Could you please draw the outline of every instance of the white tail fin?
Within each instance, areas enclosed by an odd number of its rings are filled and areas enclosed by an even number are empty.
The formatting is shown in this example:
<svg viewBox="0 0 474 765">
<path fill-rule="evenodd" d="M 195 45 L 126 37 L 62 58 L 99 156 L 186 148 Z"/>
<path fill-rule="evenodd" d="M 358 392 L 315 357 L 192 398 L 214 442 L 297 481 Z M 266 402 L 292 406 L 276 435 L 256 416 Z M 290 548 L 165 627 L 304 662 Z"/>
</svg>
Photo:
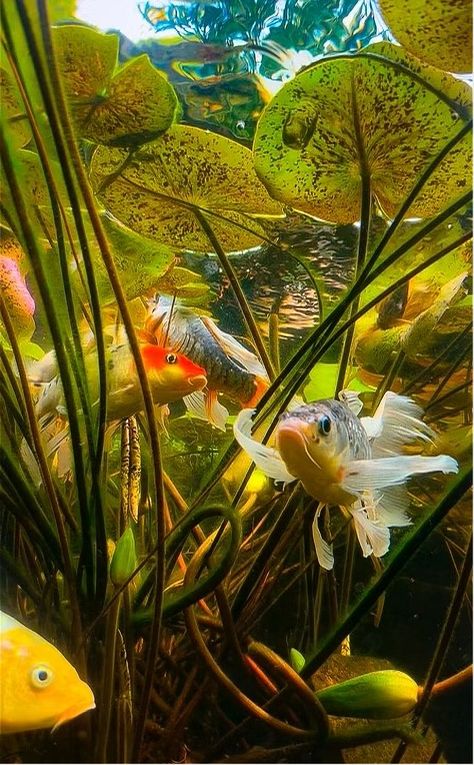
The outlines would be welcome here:
<svg viewBox="0 0 474 765">
<path fill-rule="evenodd" d="M 316 511 L 312 526 L 312 533 L 316 554 L 320 567 L 327 571 L 332 570 L 334 563 L 333 546 L 324 540 L 319 529 L 318 520 L 324 505 L 320 503 Z"/>
<path fill-rule="evenodd" d="M 353 517 L 356 534 L 363 553 L 364 558 L 373 553 L 377 557 L 381 557 L 388 551 L 390 543 L 390 533 L 388 528 L 379 521 L 370 519 L 366 510 L 357 503 L 348 509 Z"/>
</svg>

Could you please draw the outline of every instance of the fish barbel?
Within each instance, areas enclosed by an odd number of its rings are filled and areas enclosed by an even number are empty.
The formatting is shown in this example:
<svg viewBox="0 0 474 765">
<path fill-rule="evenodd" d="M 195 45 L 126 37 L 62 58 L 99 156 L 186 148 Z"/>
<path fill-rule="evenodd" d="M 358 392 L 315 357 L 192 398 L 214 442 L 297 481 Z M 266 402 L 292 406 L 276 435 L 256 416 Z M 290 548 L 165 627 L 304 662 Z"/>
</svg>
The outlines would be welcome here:
<svg viewBox="0 0 474 765">
<path fill-rule="evenodd" d="M 233 337 L 219 328 L 211 318 L 199 316 L 177 302 L 165 297 L 160 297 L 150 302 L 150 314 L 145 324 L 145 331 L 153 336 L 161 343 L 165 342 L 171 347 L 187 356 L 206 370 L 207 380 L 206 391 L 191 394 L 184 399 L 186 406 L 198 417 L 208 420 L 223 431 L 229 412 L 218 400 L 218 393 L 222 393 L 232 400 L 248 407 L 254 407 L 269 385 L 265 370 L 256 356 Z"/>
<path fill-rule="evenodd" d="M 0 611 L 0 676 L 1 680 L 0 701 L 0 733 L 13 733 L 45 728 L 54 728 L 95 707 L 94 695 L 91 689 L 79 676 L 76 670 L 57 648 L 45 639 L 10 616 Z"/>
<path fill-rule="evenodd" d="M 331 569 L 334 562 L 332 547 L 323 539 L 318 527 L 318 518 L 324 506 L 336 505 L 346 509 L 353 518 L 357 536 L 365 557 L 372 554 L 379 558 L 388 551 L 390 540 L 389 527 L 409 525 L 410 521 L 406 512 L 408 503 L 402 486 L 412 475 L 435 472 L 452 473 L 458 470 L 458 463 L 451 456 L 441 455 L 433 457 L 402 454 L 403 448 L 418 441 L 431 441 L 434 433 L 421 419 L 422 409 L 409 398 L 387 391 L 373 417 L 357 417 L 363 407 L 355 392 L 346 391 L 341 394 L 341 400 L 327 399 L 300 406 L 282 415 L 275 431 L 275 450 L 255 441 L 251 435 L 253 410 L 243 409 L 234 423 L 234 433 L 237 441 L 266 475 L 284 483 L 300 480 L 308 494 L 319 501 L 313 525 L 313 536 L 318 560 L 322 568 Z"/>
</svg>

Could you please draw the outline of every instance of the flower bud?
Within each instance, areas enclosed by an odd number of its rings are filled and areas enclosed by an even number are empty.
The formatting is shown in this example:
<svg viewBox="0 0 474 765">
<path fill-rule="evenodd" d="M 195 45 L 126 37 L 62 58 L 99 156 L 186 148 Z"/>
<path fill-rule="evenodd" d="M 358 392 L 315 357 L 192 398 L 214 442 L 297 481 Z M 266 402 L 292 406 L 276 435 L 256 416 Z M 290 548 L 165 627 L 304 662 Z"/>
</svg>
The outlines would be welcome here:
<svg viewBox="0 0 474 765">
<path fill-rule="evenodd" d="M 303 655 L 295 648 L 290 648 L 290 662 L 291 666 L 297 673 L 301 672 L 305 664 L 305 659 Z"/>
<path fill-rule="evenodd" d="M 135 569 L 137 564 L 136 556 L 134 535 L 131 527 L 128 527 L 117 542 L 110 565 L 110 578 L 115 587 L 119 587 L 125 582 Z"/>
<path fill-rule="evenodd" d="M 383 670 L 362 675 L 334 685 L 317 692 L 316 695 L 328 714 L 332 715 L 361 718 L 388 719 L 404 716 L 412 711 L 417 703 L 419 689 L 417 683 L 409 676 L 402 672 L 394 670 Z"/>
</svg>

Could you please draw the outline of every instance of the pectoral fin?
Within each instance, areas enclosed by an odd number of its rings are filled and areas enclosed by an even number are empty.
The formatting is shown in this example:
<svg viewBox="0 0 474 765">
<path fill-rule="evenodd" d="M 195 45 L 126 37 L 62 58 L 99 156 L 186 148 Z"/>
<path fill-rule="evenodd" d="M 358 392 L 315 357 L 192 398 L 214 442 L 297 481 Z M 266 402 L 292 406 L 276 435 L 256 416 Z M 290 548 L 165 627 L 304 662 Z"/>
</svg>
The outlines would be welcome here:
<svg viewBox="0 0 474 765">
<path fill-rule="evenodd" d="M 321 568 L 328 571 L 333 569 L 334 564 L 333 545 L 325 541 L 319 529 L 319 517 L 324 505 L 320 504 L 316 512 L 312 525 L 312 535 L 318 562 Z"/>
<path fill-rule="evenodd" d="M 239 444 L 255 463 L 266 475 L 274 480 L 289 483 L 297 480 L 295 476 L 291 475 L 288 471 L 283 461 L 276 450 L 260 443 L 251 437 L 252 419 L 255 409 L 242 409 L 235 421 L 233 429 L 235 438 Z"/>
<path fill-rule="evenodd" d="M 390 534 L 389 529 L 378 521 L 369 519 L 366 510 L 359 506 L 355 505 L 348 509 L 353 517 L 356 534 L 362 550 L 364 558 L 373 553 L 377 557 L 381 557 L 388 551 L 390 543 Z"/>
<path fill-rule="evenodd" d="M 205 393 L 199 391 L 191 393 L 183 399 L 188 410 L 198 418 L 209 422 L 220 430 L 224 431 L 229 414 L 228 410 L 218 401 L 217 392 L 213 391 L 206 391 Z"/>
</svg>

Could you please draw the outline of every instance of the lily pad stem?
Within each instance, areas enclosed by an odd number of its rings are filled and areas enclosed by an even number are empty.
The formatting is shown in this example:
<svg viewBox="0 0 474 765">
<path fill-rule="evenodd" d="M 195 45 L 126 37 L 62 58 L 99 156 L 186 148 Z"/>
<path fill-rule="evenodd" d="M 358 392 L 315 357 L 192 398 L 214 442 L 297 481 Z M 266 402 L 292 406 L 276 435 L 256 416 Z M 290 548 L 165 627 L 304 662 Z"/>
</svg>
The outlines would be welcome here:
<svg viewBox="0 0 474 765">
<path fill-rule="evenodd" d="M 198 221 L 209 240 L 232 287 L 242 313 L 256 348 L 270 380 L 274 379 L 275 375 L 272 363 L 269 356 L 247 300 L 240 285 L 236 274 L 228 258 L 208 221 L 199 209 L 195 209 L 194 212 Z"/>
</svg>

